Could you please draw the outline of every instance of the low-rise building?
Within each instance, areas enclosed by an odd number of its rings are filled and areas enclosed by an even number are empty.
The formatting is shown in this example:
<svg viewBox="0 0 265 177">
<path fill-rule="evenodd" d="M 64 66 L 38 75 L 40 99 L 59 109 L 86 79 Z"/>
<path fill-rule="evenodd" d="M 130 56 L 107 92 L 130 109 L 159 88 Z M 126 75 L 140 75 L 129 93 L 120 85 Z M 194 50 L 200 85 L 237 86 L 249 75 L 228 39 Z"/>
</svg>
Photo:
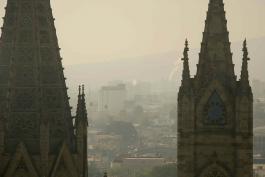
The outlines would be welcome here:
<svg viewBox="0 0 265 177">
<path fill-rule="evenodd" d="M 254 157 L 254 162 L 253 167 L 254 177 L 265 177 L 265 158 L 259 157 Z"/>
<path fill-rule="evenodd" d="M 114 160 L 111 164 L 111 168 L 113 169 L 116 168 L 122 171 L 122 173 L 121 174 L 126 176 L 129 177 L 136 177 L 138 173 L 143 171 L 146 170 L 151 170 L 155 167 L 162 166 L 166 164 L 166 159 L 162 157 L 123 157 L 125 158 L 118 157 L 118 158 Z"/>
<path fill-rule="evenodd" d="M 136 169 L 134 170 L 143 169 L 149 168 L 149 169 L 153 168 L 157 166 L 161 166 L 165 164 L 165 159 L 161 157 L 126 157 L 128 158 L 124 158 L 122 163 L 122 167 L 130 169 Z"/>
</svg>

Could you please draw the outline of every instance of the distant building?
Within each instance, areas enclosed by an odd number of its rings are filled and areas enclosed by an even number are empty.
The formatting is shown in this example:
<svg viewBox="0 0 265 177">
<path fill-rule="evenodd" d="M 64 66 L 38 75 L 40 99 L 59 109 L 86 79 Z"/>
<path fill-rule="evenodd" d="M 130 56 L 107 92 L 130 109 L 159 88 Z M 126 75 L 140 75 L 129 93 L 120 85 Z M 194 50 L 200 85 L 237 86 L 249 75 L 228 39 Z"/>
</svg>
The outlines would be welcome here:
<svg viewBox="0 0 265 177">
<path fill-rule="evenodd" d="M 127 168 L 132 170 L 133 169 L 137 170 L 138 169 L 142 169 L 149 168 L 149 169 L 153 168 L 157 166 L 161 166 L 165 164 L 165 159 L 161 157 L 126 157 L 128 158 L 124 158 L 122 162 L 122 167 Z"/>
<path fill-rule="evenodd" d="M 96 149 L 109 150 L 113 151 L 114 152 L 119 152 L 121 147 L 122 137 L 119 135 L 114 135 L 108 134 L 101 132 L 103 133 L 98 133 L 96 136 Z"/>
<path fill-rule="evenodd" d="M 122 137 L 120 135 L 112 134 L 107 133 L 98 131 L 88 131 L 88 135 L 89 137 L 88 142 L 91 152 L 100 151 L 113 151 L 111 152 L 116 153 L 120 152 L 121 145 L 122 141 Z"/>
<path fill-rule="evenodd" d="M 265 155 L 265 135 L 256 135 L 258 136 L 254 136 L 254 154 L 256 154 Z"/>
<path fill-rule="evenodd" d="M 253 80 L 253 92 L 255 93 L 255 97 L 258 98 L 263 98 L 264 100 L 265 96 L 265 82 L 258 80 Z"/>
<path fill-rule="evenodd" d="M 159 157 L 123 157 L 125 158 L 118 157 L 118 158 L 114 160 L 111 164 L 111 168 L 118 168 L 122 170 L 124 175 L 128 177 L 136 177 L 138 173 L 139 172 L 143 170 L 150 170 L 155 167 L 162 166 L 166 164 L 166 162 L 165 158 Z"/>
<path fill-rule="evenodd" d="M 258 157 L 254 157 L 253 172 L 254 172 L 253 175 L 254 173 L 253 177 L 265 177 L 265 159 L 263 158 Z"/>
<path fill-rule="evenodd" d="M 125 105 L 126 98 L 127 94 L 126 86 L 123 84 L 116 84 L 118 85 L 103 86 L 100 90 L 98 101 L 98 111 L 101 112 L 106 112 L 110 114 L 115 114 L 119 113 L 124 109 Z"/>
<path fill-rule="evenodd" d="M 264 157 L 265 155 L 265 128 L 264 126 L 262 127 L 258 127 L 254 129 L 254 155 L 260 155 Z"/>
</svg>

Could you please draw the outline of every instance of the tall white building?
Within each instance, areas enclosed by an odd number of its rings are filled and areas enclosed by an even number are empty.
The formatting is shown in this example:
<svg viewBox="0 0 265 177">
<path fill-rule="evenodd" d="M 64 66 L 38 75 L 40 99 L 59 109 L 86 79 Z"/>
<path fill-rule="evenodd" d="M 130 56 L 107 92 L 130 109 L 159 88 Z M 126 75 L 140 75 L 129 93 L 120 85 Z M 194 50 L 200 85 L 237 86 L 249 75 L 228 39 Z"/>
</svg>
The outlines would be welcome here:
<svg viewBox="0 0 265 177">
<path fill-rule="evenodd" d="M 125 84 L 119 84 L 115 85 L 103 86 L 100 90 L 98 101 L 98 111 L 101 112 L 106 112 L 110 114 L 116 114 L 122 111 L 124 108 L 125 103 L 127 95 L 127 90 Z"/>
</svg>

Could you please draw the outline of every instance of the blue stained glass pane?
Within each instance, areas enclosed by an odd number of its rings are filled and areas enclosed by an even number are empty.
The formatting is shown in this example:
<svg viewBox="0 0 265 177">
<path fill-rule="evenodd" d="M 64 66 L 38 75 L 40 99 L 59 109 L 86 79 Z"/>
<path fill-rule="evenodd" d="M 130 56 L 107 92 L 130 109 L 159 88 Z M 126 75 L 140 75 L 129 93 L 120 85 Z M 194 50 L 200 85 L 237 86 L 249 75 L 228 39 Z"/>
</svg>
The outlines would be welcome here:
<svg viewBox="0 0 265 177">
<path fill-rule="evenodd" d="M 211 95 L 211 96 L 208 101 L 205 112 L 207 118 L 206 123 L 211 124 L 224 124 L 225 122 L 225 107 L 223 102 L 221 98 L 216 91 Z"/>
</svg>

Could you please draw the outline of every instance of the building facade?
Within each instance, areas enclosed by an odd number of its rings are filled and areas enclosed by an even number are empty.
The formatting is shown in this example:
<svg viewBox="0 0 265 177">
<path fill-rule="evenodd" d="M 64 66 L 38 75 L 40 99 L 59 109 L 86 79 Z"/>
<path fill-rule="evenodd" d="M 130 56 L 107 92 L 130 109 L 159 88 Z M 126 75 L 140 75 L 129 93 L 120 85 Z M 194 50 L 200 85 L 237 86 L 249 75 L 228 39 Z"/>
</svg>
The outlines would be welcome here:
<svg viewBox="0 0 265 177">
<path fill-rule="evenodd" d="M 99 91 L 98 106 L 98 111 L 101 112 L 105 112 L 111 114 L 117 114 L 124 110 L 125 106 L 125 102 L 127 98 L 127 92 L 126 85 L 124 84 L 118 84 L 116 85 L 103 86 Z"/>
<path fill-rule="evenodd" d="M 246 41 L 244 41 L 243 48 L 243 57 L 241 75 L 238 80 L 235 74 L 230 46 L 229 35 L 227 28 L 227 21 L 225 15 L 223 0 L 210 0 L 204 29 L 196 75 L 192 78 L 190 75 L 188 52 L 188 42 L 186 41 L 184 52 L 182 82 L 179 92 L 178 101 L 178 177 L 253 177 L 253 114 L 253 94 L 249 83 L 248 68 L 248 53 Z"/>
<path fill-rule="evenodd" d="M 85 102 L 84 88 L 79 90 L 77 113 L 74 121 L 71 113 L 63 69 L 61 56 L 55 29 L 50 0 L 7 0 L 6 12 L 2 29 L 0 52 L 0 177 L 87 177 L 86 147 L 87 117 Z"/>
<path fill-rule="evenodd" d="M 265 128 L 263 125 L 262 127 L 258 127 L 254 128 L 253 146 L 254 147 L 253 150 L 254 156 L 261 156 L 263 159 L 265 156 L 265 135 L 264 131 L 265 133 Z"/>
</svg>

